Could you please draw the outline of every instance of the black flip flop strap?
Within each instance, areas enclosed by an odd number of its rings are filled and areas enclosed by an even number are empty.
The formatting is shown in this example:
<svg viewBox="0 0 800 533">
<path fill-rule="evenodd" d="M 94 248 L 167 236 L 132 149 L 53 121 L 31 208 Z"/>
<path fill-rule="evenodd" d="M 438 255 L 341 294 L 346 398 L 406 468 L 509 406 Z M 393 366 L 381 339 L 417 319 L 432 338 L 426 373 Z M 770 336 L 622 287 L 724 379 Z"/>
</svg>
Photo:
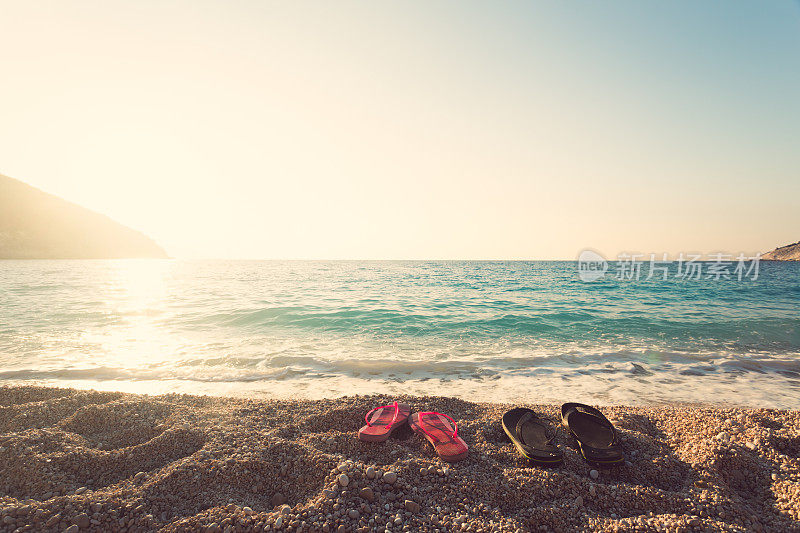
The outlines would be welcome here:
<svg viewBox="0 0 800 533">
<path fill-rule="evenodd" d="M 543 420 L 537 417 L 530 412 L 526 412 L 518 421 L 515 430 L 518 441 L 524 446 L 533 450 L 536 450 L 523 442 L 521 430 L 522 426 L 527 422 L 538 423 L 545 427 L 547 437 L 546 444 L 551 446 L 555 437 L 554 433 L 546 430 L 547 428 Z"/>
<path fill-rule="evenodd" d="M 596 417 L 607 427 L 611 429 L 613 437 L 612 441 L 608 448 L 596 448 L 582 442 L 571 428 L 569 430 L 572 435 L 580 442 L 583 449 L 589 451 L 594 451 L 598 453 L 602 453 L 619 446 L 619 441 L 616 429 L 610 421 L 598 410 L 591 408 L 586 408 L 583 406 L 575 406 L 574 410 L 581 413 Z"/>
<path fill-rule="evenodd" d="M 578 405 L 574 407 L 576 411 L 598 418 L 606 425 L 611 426 L 610 422 L 605 415 L 598 410 L 593 408 L 589 406 Z"/>
</svg>

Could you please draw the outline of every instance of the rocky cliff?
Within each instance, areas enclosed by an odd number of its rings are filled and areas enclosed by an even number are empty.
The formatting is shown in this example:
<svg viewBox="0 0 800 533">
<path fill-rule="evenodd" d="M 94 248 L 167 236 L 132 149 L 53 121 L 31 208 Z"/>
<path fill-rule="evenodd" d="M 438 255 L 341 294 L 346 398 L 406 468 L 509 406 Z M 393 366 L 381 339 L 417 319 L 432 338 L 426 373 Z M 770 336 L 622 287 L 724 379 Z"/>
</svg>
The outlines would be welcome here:
<svg viewBox="0 0 800 533">
<path fill-rule="evenodd" d="M 771 260 L 794 261 L 800 260 L 800 242 L 796 242 L 776 249 L 763 255 L 760 259 L 764 260 Z"/>
</svg>

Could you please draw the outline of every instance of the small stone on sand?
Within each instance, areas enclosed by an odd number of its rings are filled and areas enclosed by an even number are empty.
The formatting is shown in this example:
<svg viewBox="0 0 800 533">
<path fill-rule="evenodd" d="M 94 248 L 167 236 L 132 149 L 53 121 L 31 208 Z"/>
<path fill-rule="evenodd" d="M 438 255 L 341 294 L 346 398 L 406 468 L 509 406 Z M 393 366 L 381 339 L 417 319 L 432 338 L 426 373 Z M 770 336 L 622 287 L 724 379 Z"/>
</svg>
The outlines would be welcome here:
<svg viewBox="0 0 800 533">
<path fill-rule="evenodd" d="M 405 509 L 412 513 L 416 513 L 419 512 L 420 508 L 419 504 L 411 500 L 405 500 L 404 505 Z"/>
<path fill-rule="evenodd" d="M 73 519 L 73 523 L 82 529 L 88 528 L 90 524 L 90 519 L 86 513 L 81 513 Z"/>
</svg>

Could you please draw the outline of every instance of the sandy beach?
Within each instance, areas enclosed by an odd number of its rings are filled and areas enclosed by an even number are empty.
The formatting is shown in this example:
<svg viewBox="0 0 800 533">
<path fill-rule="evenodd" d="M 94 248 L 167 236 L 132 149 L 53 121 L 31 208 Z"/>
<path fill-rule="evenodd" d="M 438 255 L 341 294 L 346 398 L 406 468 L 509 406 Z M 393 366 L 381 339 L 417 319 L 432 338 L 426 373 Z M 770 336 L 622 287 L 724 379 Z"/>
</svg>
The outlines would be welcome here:
<svg viewBox="0 0 800 533">
<path fill-rule="evenodd" d="M 800 531 L 800 411 L 756 410 L 686 406 L 601 408 L 619 429 L 628 461 L 625 466 L 596 471 L 582 460 L 562 429 L 557 442 L 565 451 L 565 463 L 555 470 L 528 466 L 505 438 L 499 420 L 508 405 L 477 403 L 438 397 L 403 397 L 416 410 L 436 410 L 452 415 L 471 450 L 468 459 L 450 466 L 440 461 L 427 443 L 405 428 L 384 444 L 362 443 L 355 438 L 366 411 L 393 399 L 359 396 L 323 401 L 269 401 L 177 395 L 156 396 L 34 387 L 0 387 L 0 526 L 3 531 L 328 531 L 651 531 Z M 556 405 L 528 406 L 556 421 Z"/>
</svg>

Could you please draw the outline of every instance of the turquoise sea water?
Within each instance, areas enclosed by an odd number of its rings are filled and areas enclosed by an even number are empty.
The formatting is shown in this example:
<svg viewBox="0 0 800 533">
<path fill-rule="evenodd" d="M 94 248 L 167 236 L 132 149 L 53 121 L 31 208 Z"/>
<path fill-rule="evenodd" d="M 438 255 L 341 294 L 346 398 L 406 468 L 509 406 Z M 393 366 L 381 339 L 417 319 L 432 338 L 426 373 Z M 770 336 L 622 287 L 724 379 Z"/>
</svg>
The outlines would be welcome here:
<svg viewBox="0 0 800 533">
<path fill-rule="evenodd" d="M 453 395 L 485 401 L 589 401 L 599 403 L 649 403 L 685 400 L 800 409 L 800 263 L 761 263 L 758 280 L 671 279 L 617 280 L 613 275 L 588 284 L 579 279 L 575 262 L 440 262 L 115 260 L 111 261 L 0 261 L 0 384 L 37 383 L 155 393 L 169 392 L 310 397 L 379 392 Z"/>
</svg>

